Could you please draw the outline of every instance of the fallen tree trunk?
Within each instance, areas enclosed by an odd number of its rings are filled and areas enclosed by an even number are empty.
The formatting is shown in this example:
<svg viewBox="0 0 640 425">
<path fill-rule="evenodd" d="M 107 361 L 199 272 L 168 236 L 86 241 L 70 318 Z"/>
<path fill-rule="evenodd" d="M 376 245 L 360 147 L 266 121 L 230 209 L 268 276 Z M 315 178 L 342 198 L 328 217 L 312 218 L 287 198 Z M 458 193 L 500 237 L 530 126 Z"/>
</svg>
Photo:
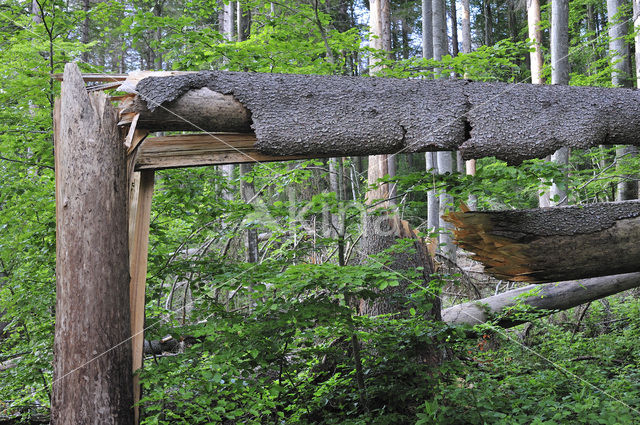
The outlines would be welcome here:
<svg viewBox="0 0 640 425">
<path fill-rule="evenodd" d="M 124 113 L 140 113 L 138 127 L 153 131 L 159 130 L 223 132 L 248 131 L 250 126 L 254 128 L 257 139 L 255 147 L 261 153 L 271 155 L 344 156 L 446 150 L 460 150 L 466 159 L 494 156 L 516 164 L 525 159 L 544 157 L 561 147 L 586 148 L 603 144 L 640 144 L 636 136 L 640 123 L 640 93 L 631 89 L 534 85 L 441 80 L 418 80 L 307 75 L 213 72 L 200 72 L 161 77 L 152 77 L 125 82 L 125 86 L 137 93 L 137 99 L 122 109 Z"/>
<path fill-rule="evenodd" d="M 494 296 L 454 306 L 443 310 L 442 315 L 443 321 L 453 325 L 468 324 L 473 325 L 483 323 L 493 319 L 500 325 L 504 327 L 514 326 L 528 320 L 505 311 L 519 304 L 534 309 L 527 311 L 535 317 L 547 315 L 554 312 L 564 310 L 640 286 L 640 273 L 625 274 L 595 278 L 578 281 L 571 281 L 538 285 L 531 285 L 513 290 Z M 534 295 L 524 296 L 522 295 L 533 291 Z"/>
<path fill-rule="evenodd" d="M 500 279 L 537 283 L 579 279 L 640 271 L 640 201 L 625 201 L 619 202 L 524 210 L 476 212 L 455 212 L 448 215 L 447 219 L 458 227 L 454 232 L 457 244 L 464 249 L 474 253 L 472 258 L 484 264 L 486 272 Z"/>
</svg>

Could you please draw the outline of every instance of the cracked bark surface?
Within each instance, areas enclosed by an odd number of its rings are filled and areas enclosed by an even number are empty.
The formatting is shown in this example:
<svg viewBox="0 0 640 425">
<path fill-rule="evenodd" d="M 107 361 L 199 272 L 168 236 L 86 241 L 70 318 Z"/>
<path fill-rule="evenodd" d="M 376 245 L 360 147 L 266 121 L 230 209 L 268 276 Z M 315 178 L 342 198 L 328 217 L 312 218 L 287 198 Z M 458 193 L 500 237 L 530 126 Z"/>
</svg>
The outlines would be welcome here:
<svg viewBox="0 0 640 425">
<path fill-rule="evenodd" d="M 640 144 L 636 134 L 640 121 L 640 94 L 633 89 L 555 86 L 440 80 L 416 80 L 333 76 L 215 72 L 208 71 L 165 77 L 148 77 L 137 83 L 138 100 L 133 108 L 142 114 L 138 126 L 154 130 L 234 131 L 254 129 L 257 137 L 256 149 L 268 155 L 323 155 L 340 156 L 447 150 L 460 150 L 466 159 L 494 156 L 515 165 L 526 159 L 544 157 L 561 147 L 586 148 L 603 144 Z M 220 101 L 221 93 L 233 106 L 221 115 L 212 111 L 212 105 Z M 165 122 L 168 114 L 174 117 L 170 123 Z"/>
</svg>

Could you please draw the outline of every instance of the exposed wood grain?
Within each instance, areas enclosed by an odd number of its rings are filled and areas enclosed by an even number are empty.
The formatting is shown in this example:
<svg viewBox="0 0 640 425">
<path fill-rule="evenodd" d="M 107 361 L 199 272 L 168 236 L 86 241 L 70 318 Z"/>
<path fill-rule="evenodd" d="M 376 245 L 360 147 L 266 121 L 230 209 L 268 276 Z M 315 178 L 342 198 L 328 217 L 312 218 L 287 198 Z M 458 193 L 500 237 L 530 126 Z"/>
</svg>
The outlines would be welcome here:
<svg viewBox="0 0 640 425">
<path fill-rule="evenodd" d="M 136 131 L 137 123 L 139 119 L 139 114 L 137 114 L 132 118 L 127 135 L 125 138 L 124 145 L 128 152 L 130 149 L 131 151 L 133 139 Z"/>
<path fill-rule="evenodd" d="M 71 425 L 91 423 L 129 425 L 133 424 L 132 361 L 129 298 L 129 273 L 127 229 L 127 173 L 124 147 L 117 126 L 117 114 L 104 93 L 88 94 L 77 64 L 66 64 L 59 113 L 55 126 L 56 140 L 55 153 L 57 232 L 56 278 L 57 282 L 56 322 L 54 345 L 54 380 L 52 384 L 52 425 Z"/>
<path fill-rule="evenodd" d="M 136 218 L 130 218 L 130 231 L 133 235 L 130 239 L 130 264 L 131 272 L 130 295 L 131 324 L 133 361 L 132 369 L 134 373 L 142 367 L 144 334 L 144 326 L 145 292 L 147 267 L 149 232 L 151 207 L 154 187 L 154 171 L 146 170 L 139 173 L 133 180 L 139 184 L 139 190 L 132 190 L 137 197 L 131 204 L 130 214 Z M 138 374 L 133 377 L 133 395 L 135 404 L 140 401 L 141 391 Z M 139 407 L 134 407 L 135 423 L 139 422 Z"/>
<path fill-rule="evenodd" d="M 319 155 L 301 156 L 271 156 L 257 152 L 254 147 L 255 137 L 254 133 L 212 133 L 210 134 L 194 134 L 148 138 L 140 145 L 138 157 L 136 163 L 136 170 L 155 169 L 155 170 L 171 168 L 242 163 L 282 161 L 315 158 Z"/>
<path fill-rule="evenodd" d="M 469 212 L 450 213 L 446 218 L 458 227 L 454 233 L 458 244 L 464 249 L 475 253 L 473 258 L 484 264 L 486 272 L 500 279 L 537 283 L 569 280 L 640 271 L 640 245 L 636 242 L 640 236 L 640 202 L 636 201 L 606 203 L 528 210 Z"/>
</svg>

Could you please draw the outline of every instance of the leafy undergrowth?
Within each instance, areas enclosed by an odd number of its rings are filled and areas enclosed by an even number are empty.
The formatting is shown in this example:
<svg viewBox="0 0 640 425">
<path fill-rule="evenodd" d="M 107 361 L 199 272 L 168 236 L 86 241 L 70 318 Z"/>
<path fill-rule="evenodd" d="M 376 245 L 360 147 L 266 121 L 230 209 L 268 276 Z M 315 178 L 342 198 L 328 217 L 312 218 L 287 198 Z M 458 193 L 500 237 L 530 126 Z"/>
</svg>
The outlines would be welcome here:
<svg viewBox="0 0 640 425">
<path fill-rule="evenodd" d="M 430 320 L 422 313 L 431 309 L 424 292 L 412 295 L 406 313 L 368 318 L 355 315 L 349 299 L 378 296 L 372 289 L 388 278 L 380 269 L 315 267 L 313 272 L 306 266 L 294 266 L 265 284 L 264 276 L 255 275 L 256 284 L 233 296 L 257 301 L 235 309 L 211 299 L 196 309 L 201 316 L 198 325 L 157 329 L 158 335 L 168 332 L 192 335 L 198 341 L 180 354 L 148 358 L 142 378 L 145 396 L 142 402 L 144 424 L 516 424 L 640 424 L 640 414 L 635 410 L 640 404 L 640 302 L 634 298 L 612 299 L 607 304 L 593 303 L 577 327 L 579 314 L 559 315 L 508 331 L 490 326 L 473 329 L 454 329 Z"/>
</svg>

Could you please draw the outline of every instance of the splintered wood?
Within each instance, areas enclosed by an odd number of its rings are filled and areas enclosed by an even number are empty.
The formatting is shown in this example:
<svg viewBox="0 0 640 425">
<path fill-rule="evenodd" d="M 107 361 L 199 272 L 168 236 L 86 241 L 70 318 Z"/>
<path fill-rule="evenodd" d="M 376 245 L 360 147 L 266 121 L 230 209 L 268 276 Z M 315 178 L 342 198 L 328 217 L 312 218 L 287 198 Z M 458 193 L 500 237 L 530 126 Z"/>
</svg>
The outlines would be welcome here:
<svg viewBox="0 0 640 425">
<path fill-rule="evenodd" d="M 530 267 L 528 258 L 523 252 L 523 246 L 505 237 L 491 234 L 492 226 L 488 216 L 468 214 L 464 212 L 451 212 L 443 218 L 457 227 L 453 232 L 455 237 L 455 243 L 463 249 L 474 253 L 472 258 L 485 266 L 485 271 L 499 279 L 535 283 L 539 282 L 532 277 L 533 271 Z"/>
<path fill-rule="evenodd" d="M 466 211 L 451 213 L 444 218 L 456 226 L 454 233 L 458 246 L 475 254 L 471 257 L 484 264 L 486 272 L 500 279 L 537 283 L 569 280 L 627 273 L 640 271 L 640 245 L 636 243 L 640 234 L 640 204 L 637 200 L 528 210 L 474 212 Z"/>
</svg>

